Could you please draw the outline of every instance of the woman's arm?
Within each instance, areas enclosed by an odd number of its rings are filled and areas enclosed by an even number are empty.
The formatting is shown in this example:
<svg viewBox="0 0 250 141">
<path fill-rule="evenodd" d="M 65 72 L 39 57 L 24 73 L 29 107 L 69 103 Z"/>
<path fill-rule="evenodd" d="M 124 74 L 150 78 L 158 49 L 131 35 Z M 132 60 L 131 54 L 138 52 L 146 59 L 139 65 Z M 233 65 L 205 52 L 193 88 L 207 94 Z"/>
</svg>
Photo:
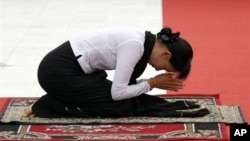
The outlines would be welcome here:
<svg viewBox="0 0 250 141">
<path fill-rule="evenodd" d="M 119 100 L 131 98 L 139 95 L 146 92 L 150 91 L 150 86 L 148 82 L 147 81 L 143 81 L 137 84 L 132 85 L 128 85 L 135 66 L 142 56 L 143 55 L 144 47 L 142 42 L 135 40 L 129 40 L 131 41 L 127 41 L 120 44 L 119 45 L 117 49 L 117 62 L 114 77 L 111 91 L 113 100 Z"/>
</svg>

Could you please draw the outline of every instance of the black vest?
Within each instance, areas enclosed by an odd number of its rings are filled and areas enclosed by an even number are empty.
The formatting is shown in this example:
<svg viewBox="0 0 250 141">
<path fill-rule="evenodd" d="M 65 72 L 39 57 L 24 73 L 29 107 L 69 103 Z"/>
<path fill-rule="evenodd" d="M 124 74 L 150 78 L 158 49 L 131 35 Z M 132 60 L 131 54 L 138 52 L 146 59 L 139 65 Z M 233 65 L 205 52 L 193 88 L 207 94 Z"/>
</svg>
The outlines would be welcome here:
<svg viewBox="0 0 250 141">
<path fill-rule="evenodd" d="M 148 31 L 146 31 L 145 34 L 144 51 L 142 58 L 139 60 L 135 67 L 130 79 L 130 83 L 128 84 L 136 84 L 136 79 L 143 73 L 146 68 L 148 62 L 154 45 L 156 38 L 156 36 L 150 32 Z"/>
</svg>

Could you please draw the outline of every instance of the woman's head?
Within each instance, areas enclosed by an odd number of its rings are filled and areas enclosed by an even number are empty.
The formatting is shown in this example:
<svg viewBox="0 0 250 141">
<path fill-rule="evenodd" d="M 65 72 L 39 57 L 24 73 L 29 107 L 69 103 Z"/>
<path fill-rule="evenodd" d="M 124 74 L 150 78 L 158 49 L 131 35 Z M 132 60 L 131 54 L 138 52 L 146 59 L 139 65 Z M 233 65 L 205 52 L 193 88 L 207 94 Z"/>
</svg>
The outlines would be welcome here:
<svg viewBox="0 0 250 141">
<path fill-rule="evenodd" d="M 173 67 L 179 74 L 178 78 L 186 78 L 190 72 L 191 68 L 191 63 L 193 56 L 193 51 L 191 45 L 184 39 L 179 37 L 180 33 L 179 32 L 175 33 L 172 32 L 171 28 L 167 27 L 165 27 L 158 33 L 157 34 L 157 38 L 160 42 L 164 43 L 171 54 L 170 62 Z"/>
</svg>

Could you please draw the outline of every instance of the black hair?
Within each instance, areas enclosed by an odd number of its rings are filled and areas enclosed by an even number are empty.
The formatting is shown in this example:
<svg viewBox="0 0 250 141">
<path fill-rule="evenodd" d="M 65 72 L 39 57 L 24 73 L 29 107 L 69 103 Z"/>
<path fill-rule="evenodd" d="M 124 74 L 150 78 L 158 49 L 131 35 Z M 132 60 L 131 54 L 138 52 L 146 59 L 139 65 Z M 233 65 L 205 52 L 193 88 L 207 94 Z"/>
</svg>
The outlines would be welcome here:
<svg viewBox="0 0 250 141">
<path fill-rule="evenodd" d="M 192 46 L 184 39 L 179 37 L 180 33 L 180 32 L 173 33 L 170 27 L 163 27 L 159 33 L 157 33 L 157 39 L 162 42 L 166 44 L 166 46 L 171 53 L 172 55 L 170 59 L 170 63 L 171 63 L 175 70 L 179 72 L 179 74 L 178 78 L 187 78 L 188 74 L 189 75 L 191 68 L 191 62 L 193 58 L 193 53 Z"/>
</svg>

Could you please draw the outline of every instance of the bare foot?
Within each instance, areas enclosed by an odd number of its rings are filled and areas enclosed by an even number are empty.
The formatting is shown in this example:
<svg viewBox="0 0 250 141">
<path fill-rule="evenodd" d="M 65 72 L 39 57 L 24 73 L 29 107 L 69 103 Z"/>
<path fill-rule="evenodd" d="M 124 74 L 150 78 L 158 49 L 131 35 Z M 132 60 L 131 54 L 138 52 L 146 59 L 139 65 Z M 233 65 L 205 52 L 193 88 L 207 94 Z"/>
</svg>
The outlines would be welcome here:
<svg viewBox="0 0 250 141">
<path fill-rule="evenodd" d="M 30 106 L 29 108 L 24 111 L 23 116 L 24 117 L 34 117 L 36 115 L 34 114 L 33 113 L 33 112 Z"/>
</svg>

